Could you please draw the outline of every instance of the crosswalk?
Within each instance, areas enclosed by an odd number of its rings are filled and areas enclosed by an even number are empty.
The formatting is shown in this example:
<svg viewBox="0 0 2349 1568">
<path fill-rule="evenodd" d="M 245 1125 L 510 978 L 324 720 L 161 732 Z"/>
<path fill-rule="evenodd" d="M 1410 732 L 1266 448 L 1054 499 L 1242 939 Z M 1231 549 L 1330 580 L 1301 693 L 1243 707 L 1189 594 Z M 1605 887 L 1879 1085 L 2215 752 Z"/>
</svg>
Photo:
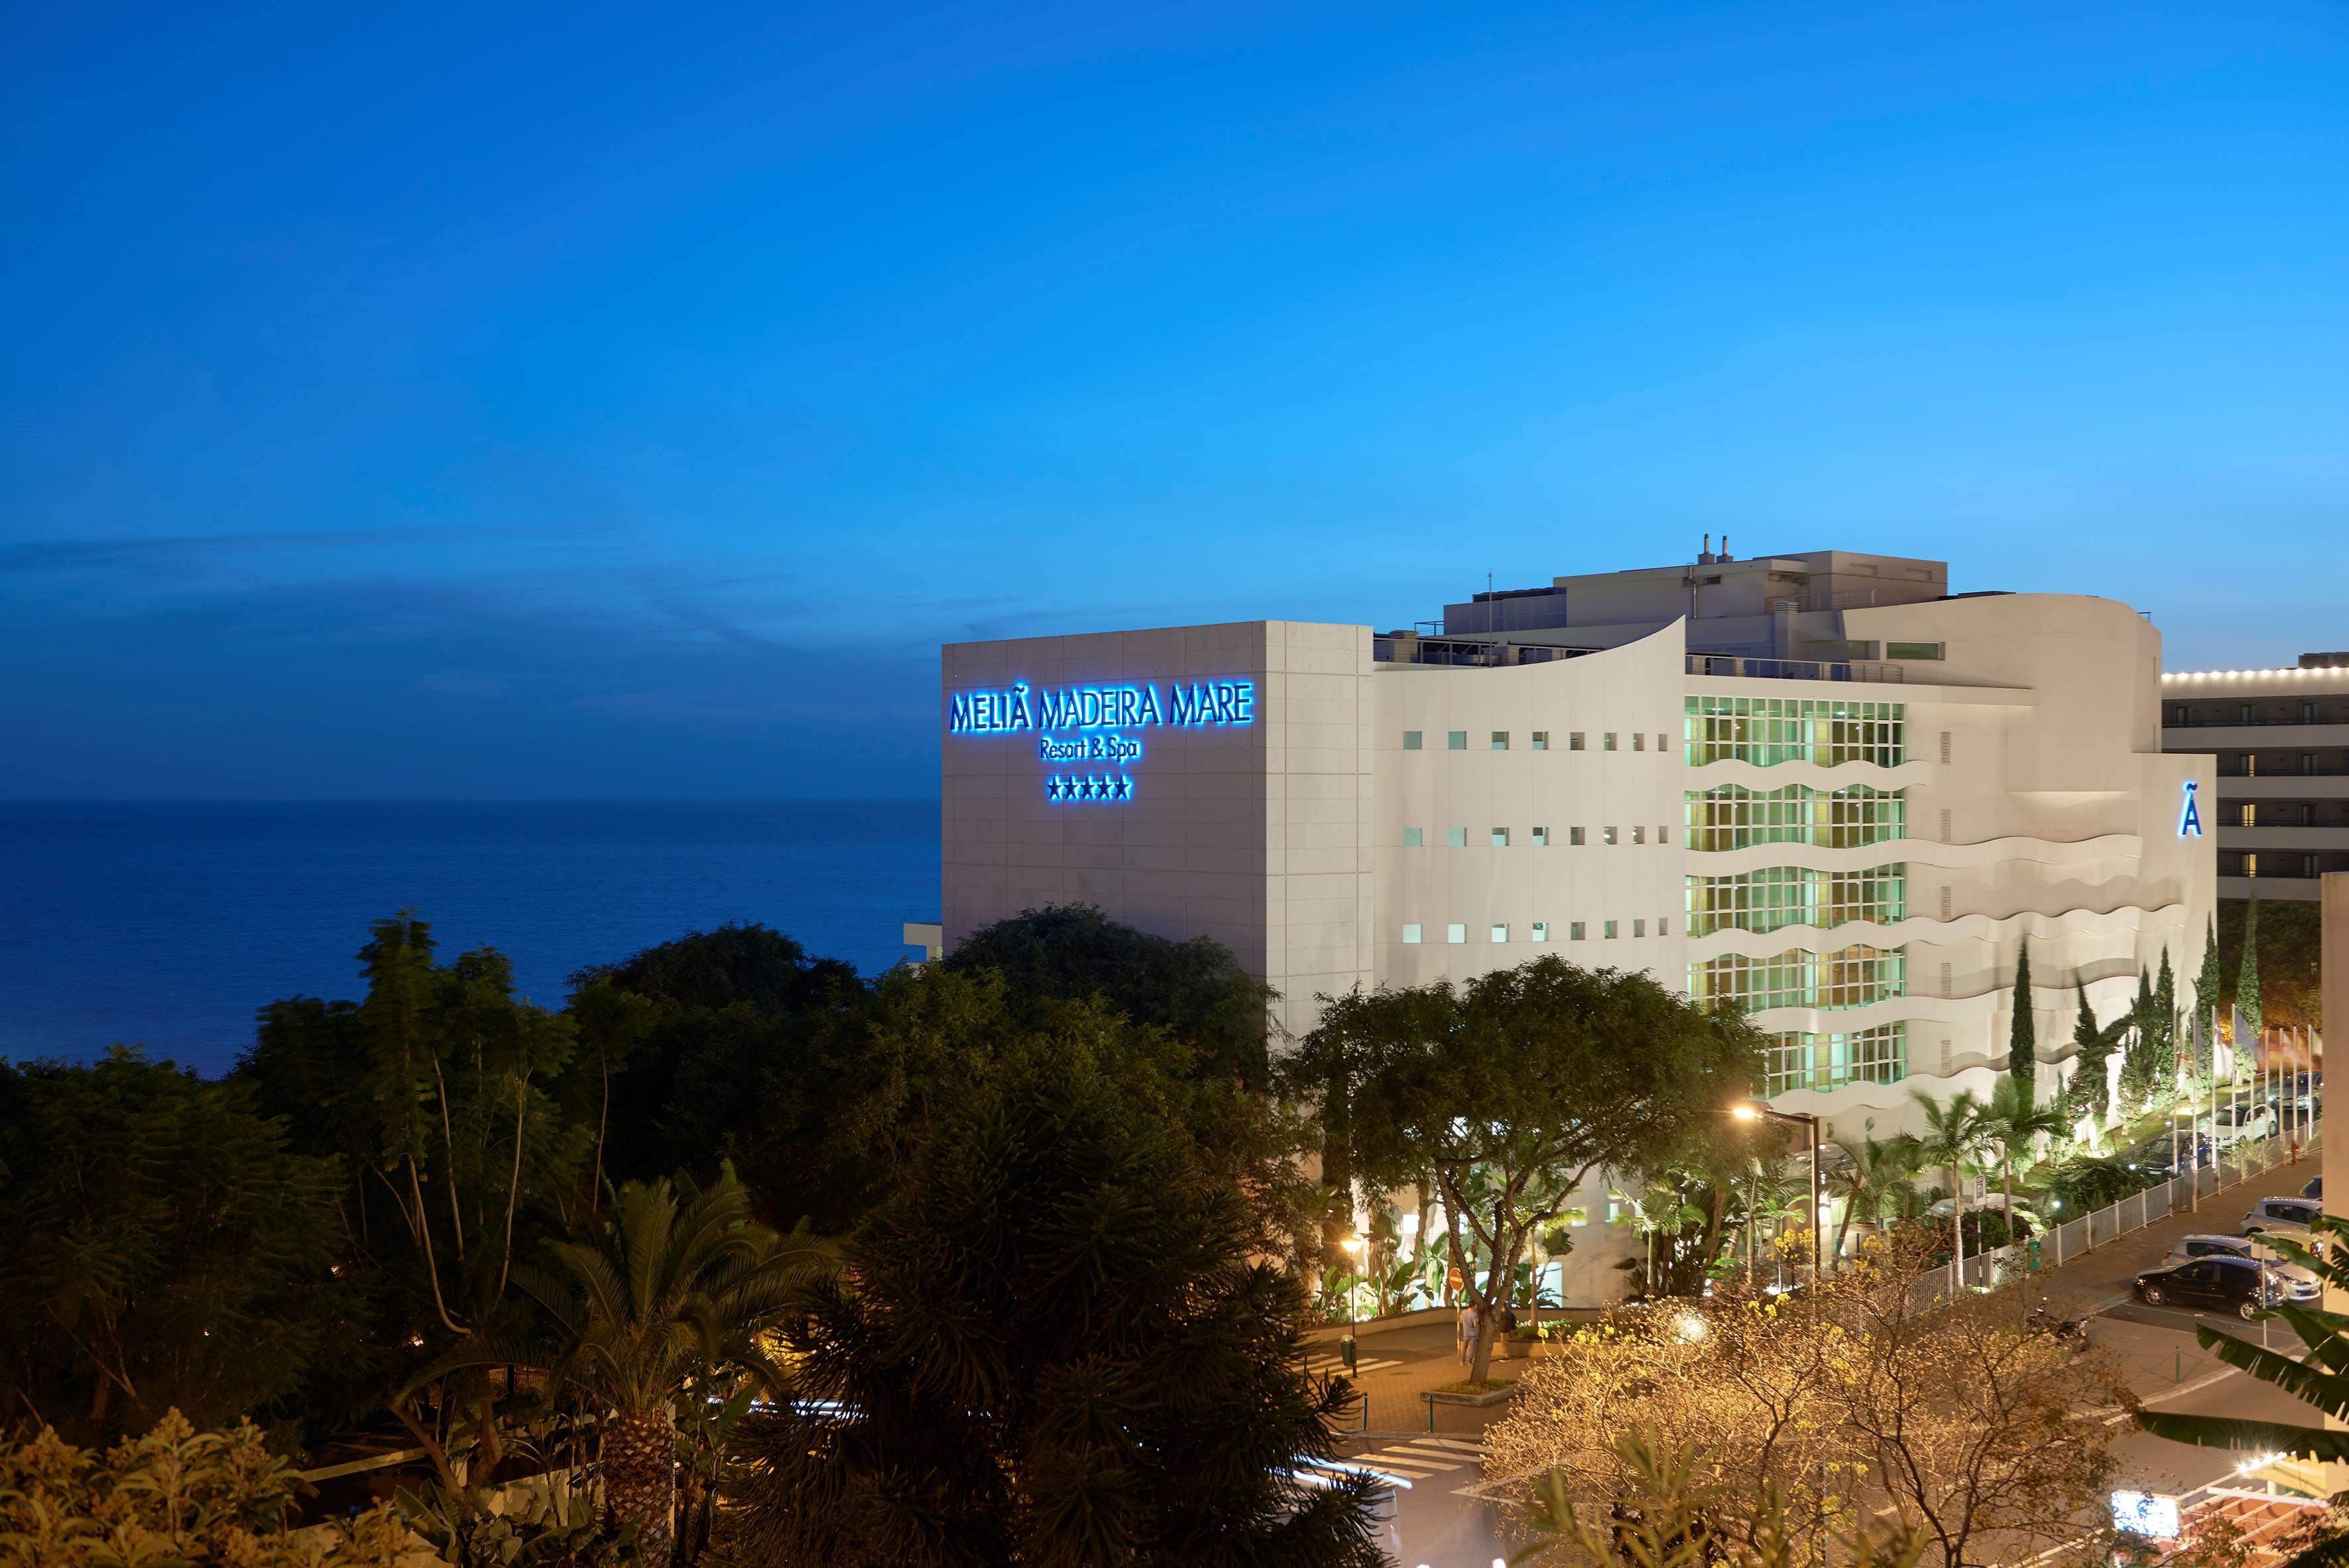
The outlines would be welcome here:
<svg viewBox="0 0 2349 1568">
<path fill-rule="evenodd" d="M 1402 1361 L 1391 1358 L 1360 1357 L 1351 1375 L 1338 1357 L 1328 1355 L 1314 1355 L 1308 1357 L 1306 1364 L 1308 1371 L 1320 1377 L 1354 1376 L 1396 1367 L 1404 1365 Z"/>
<path fill-rule="evenodd" d="M 1343 1460 L 1329 1461 L 1313 1468 L 1371 1475 L 1402 1490 L 1412 1490 L 1416 1483 L 1451 1480 L 1474 1481 L 1480 1479 L 1486 1450 L 1481 1441 L 1464 1438 L 1431 1436 L 1387 1444 L 1379 1449 Z"/>
</svg>

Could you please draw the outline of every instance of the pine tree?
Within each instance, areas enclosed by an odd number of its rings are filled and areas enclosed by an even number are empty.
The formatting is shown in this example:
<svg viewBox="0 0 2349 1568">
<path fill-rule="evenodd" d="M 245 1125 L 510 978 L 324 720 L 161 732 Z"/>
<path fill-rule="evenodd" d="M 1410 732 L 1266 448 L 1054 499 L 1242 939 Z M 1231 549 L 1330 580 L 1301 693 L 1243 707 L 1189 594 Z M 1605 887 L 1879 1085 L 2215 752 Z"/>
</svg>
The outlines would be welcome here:
<svg viewBox="0 0 2349 1568">
<path fill-rule="evenodd" d="M 2029 1086 L 2034 1078 L 2036 1063 L 2035 1022 L 2033 1008 L 2029 957 L 2026 938 L 2019 948 L 2013 1006 L 2008 1070 L 2014 1078 Z"/>
<path fill-rule="evenodd" d="M 2161 950 L 2158 975 L 2155 985 L 2152 1026 L 2154 1047 L 2152 1060 L 2154 1084 L 2164 1088 L 2174 1087 L 2176 1080 L 2177 1047 L 2177 993 L 2176 979 L 2166 944 Z"/>
<path fill-rule="evenodd" d="M 2263 1029 L 2263 1019 L 2257 952 L 2259 902 L 2255 896 L 2249 903 L 2245 916 L 2243 952 L 2235 996 L 2239 1032 L 2234 1044 L 2239 1065 L 2249 1061 Z"/>
<path fill-rule="evenodd" d="M 2152 1091 L 2154 1063 L 2151 1027 L 2156 1004 L 2150 975 L 2141 965 L 2139 990 L 2127 1016 L 2130 1040 L 2125 1051 L 2120 1084 L 2125 1105 L 2142 1106 Z"/>
<path fill-rule="evenodd" d="M 2100 1123 L 2109 1112 L 2109 1084 L 2106 1065 L 2113 1043 L 2097 1021 L 2085 994 L 2085 985 L 2075 981 L 2077 1006 L 2073 1040 L 2075 1071 L 2070 1091 L 2071 1108 L 2075 1114 L 2093 1114 Z"/>
</svg>

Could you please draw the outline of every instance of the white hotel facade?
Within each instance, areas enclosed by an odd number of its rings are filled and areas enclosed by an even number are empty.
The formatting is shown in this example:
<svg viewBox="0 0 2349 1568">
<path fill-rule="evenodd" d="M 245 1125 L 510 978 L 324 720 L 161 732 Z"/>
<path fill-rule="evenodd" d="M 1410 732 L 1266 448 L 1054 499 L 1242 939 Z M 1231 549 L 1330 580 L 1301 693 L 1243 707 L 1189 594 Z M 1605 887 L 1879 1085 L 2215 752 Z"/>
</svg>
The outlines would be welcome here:
<svg viewBox="0 0 2349 1568">
<path fill-rule="evenodd" d="M 1556 579 L 1546 587 L 1476 596 L 1416 632 L 1277 621 L 947 645 L 943 651 L 943 944 L 1028 907 L 1079 902 L 1167 937 L 1215 936 L 1281 992 L 1279 1023 L 1299 1035 L 1314 1025 L 1318 994 L 1470 976 L 1543 954 L 1647 972 L 1701 1000 L 1736 999 L 1772 1040 L 1765 1092 L 1780 1108 L 1821 1114 L 1833 1139 L 1916 1127 L 1912 1093 L 1987 1092 L 2005 1064 L 2018 954 L 2029 943 L 2042 1084 L 2066 1077 L 2077 988 L 2107 1021 L 2133 999 L 2140 967 L 2194 972 L 2215 896 L 2215 840 L 2184 807 L 2212 797 L 2210 756 L 2164 752 L 2159 634 L 2126 604 L 2082 595 L 1949 593 L 1941 562 L 1833 552 L 1736 560 L 1707 550 L 1692 564 Z"/>
</svg>

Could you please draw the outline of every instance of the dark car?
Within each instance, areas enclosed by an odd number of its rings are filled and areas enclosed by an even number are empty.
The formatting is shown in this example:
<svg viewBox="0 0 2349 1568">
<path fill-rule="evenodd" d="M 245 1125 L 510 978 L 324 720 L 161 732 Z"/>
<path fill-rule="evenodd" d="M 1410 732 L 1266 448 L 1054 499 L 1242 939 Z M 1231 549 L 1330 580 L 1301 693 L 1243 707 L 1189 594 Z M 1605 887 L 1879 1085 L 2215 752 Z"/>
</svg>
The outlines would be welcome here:
<svg viewBox="0 0 2349 1568">
<path fill-rule="evenodd" d="M 2258 1262 L 2246 1259 L 2214 1255 L 2139 1274 L 2133 1284 L 2136 1295 L 2148 1305 L 2172 1305 L 2195 1309 L 2230 1311 L 2248 1320 L 2283 1297 L 2281 1286 Z"/>
<path fill-rule="evenodd" d="M 2323 1180 L 2321 1173 L 2306 1183 L 2302 1191 L 2302 1197 L 2321 1202 L 2323 1194 Z"/>
</svg>

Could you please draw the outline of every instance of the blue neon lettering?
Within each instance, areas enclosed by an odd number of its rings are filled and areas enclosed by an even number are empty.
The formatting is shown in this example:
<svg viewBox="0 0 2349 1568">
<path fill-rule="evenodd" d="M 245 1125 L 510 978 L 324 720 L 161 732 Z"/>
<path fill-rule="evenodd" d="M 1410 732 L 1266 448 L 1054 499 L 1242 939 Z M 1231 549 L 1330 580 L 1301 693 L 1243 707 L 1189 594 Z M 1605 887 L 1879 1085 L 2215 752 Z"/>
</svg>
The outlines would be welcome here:
<svg viewBox="0 0 2349 1568">
<path fill-rule="evenodd" d="M 2183 800 L 2178 827 L 2178 838 L 2203 837 L 2203 829 L 2197 799 L 2198 780 L 2188 780 L 2183 782 Z"/>
</svg>

